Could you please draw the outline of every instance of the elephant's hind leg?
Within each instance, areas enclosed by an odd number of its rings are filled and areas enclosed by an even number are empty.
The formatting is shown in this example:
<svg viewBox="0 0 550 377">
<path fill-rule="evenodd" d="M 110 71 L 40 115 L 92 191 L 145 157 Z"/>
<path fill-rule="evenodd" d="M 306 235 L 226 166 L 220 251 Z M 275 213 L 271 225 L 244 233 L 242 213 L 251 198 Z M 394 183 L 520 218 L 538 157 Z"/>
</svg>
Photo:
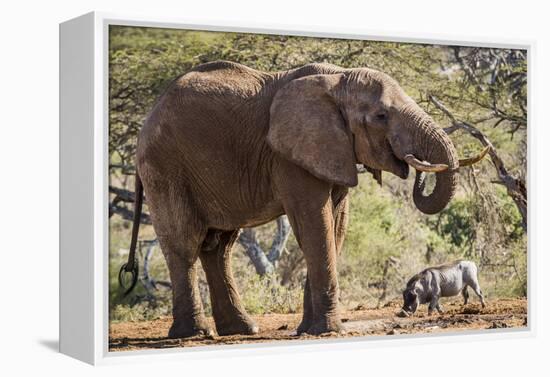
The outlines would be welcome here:
<svg viewBox="0 0 550 377">
<path fill-rule="evenodd" d="M 197 259 L 200 242 L 191 242 L 182 238 L 174 239 L 173 235 L 167 236 L 158 236 L 159 241 L 167 263 L 172 284 L 173 304 L 173 322 L 168 335 L 171 338 L 180 338 L 201 335 L 213 335 L 213 332 L 207 322 L 204 315 L 203 308 L 198 287 L 197 272 Z"/>
<path fill-rule="evenodd" d="M 165 184 L 160 179 L 152 181 L 143 180 L 146 192 L 148 205 L 153 219 L 153 225 L 168 267 L 172 284 L 173 306 L 173 323 L 167 335 L 171 338 L 180 338 L 201 335 L 212 335 L 213 331 L 208 324 L 205 317 L 198 287 L 197 272 L 197 260 L 201 245 L 206 235 L 206 228 L 198 218 L 194 212 L 191 200 L 181 188 Z M 148 187 L 145 183 L 152 183 Z"/>
<path fill-rule="evenodd" d="M 217 245 L 212 245 L 207 243 L 203 244 L 200 254 L 201 263 L 205 271 L 209 287 L 213 313 L 218 335 L 247 334 L 256 334 L 258 331 L 258 327 L 247 314 L 243 306 L 235 284 L 233 279 L 231 267 L 231 255 L 232 247 L 238 236 L 238 230 L 230 231 L 218 231 L 210 230 L 207 239 L 217 239 Z M 217 232 L 214 238 L 212 232 Z"/>
</svg>

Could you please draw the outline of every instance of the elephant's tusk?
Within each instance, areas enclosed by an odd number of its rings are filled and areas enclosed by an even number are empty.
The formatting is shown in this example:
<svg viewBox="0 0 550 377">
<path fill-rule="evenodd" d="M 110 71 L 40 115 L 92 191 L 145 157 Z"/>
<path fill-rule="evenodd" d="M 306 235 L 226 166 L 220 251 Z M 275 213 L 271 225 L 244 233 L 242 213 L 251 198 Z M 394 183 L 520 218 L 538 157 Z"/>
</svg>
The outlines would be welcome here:
<svg viewBox="0 0 550 377">
<path fill-rule="evenodd" d="M 477 156 L 469 158 L 459 160 L 459 166 L 461 167 L 473 165 L 483 159 L 488 152 L 490 148 L 490 146 L 486 146 Z"/>
<path fill-rule="evenodd" d="M 426 172 L 436 172 L 434 173 L 442 172 L 448 169 L 448 165 L 444 164 L 432 164 L 428 162 L 418 160 L 413 154 L 408 154 L 403 157 L 403 159 L 405 162 L 419 171 Z"/>
</svg>

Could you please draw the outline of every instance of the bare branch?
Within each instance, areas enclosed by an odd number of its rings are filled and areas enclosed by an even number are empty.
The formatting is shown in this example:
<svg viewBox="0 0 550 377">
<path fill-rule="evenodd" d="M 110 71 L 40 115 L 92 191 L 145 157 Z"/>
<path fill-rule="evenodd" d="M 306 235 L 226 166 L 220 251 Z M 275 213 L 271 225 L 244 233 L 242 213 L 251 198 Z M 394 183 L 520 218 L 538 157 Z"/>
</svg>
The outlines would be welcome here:
<svg viewBox="0 0 550 377">
<path fill-rule="evenodd" d="M 109 192 L 116 195 L 115 199 L 117 199 L 121 201 L 129 203 L 133 203 L 135 200 L 135 196 L 134 192 L 124 189 L 118 188 L 113 186 L 109 186 Z"/>
<path fill-rule="evenodd" d="M 247 254 L 251 260 L 258 274 L 263 275 L 271 273 L 274 271 L 276 262 L 280 257 L 286 245 L 291 229 L 290 225 L 286 216 L 282 216 L 277 219 L 277 230 L 272 242 L 269 253 L 266 254 L 259 244 L 257 239 L 255 230 L 252 228 L 245 228 L 240 235 L 238 241 L 244 248 Z"/>
<path fill-rule="evenodd" d="M 450 134 L 459 129 L 465 130 L 472 136 L 480 141 L 483 146 L 489 147 L 489 155 L 497 173 L 499 182 L 506 187 L 508 193 L 514 201 L 522 217 L 522 227 L 527 231 L 527 191 L 524 179 L 515 177 L 508 173 L 503 161 L 498 154 L 491 142 L 486 135 L 469 123 L 456 119 L 449 109 L 433 95 L 427 96 L 431 102 L 452 121 L 452 126 L 444 129 L 446 133 Z"/>
<path fill-rule="evenodd" d="M 287 216 L 283 215 L 277 219 L 277 228 L 270 250 L 267 255 L 268 260 L 273 263 L 277 261 L 280 257 L 290 234 L 291 228 Z"/>
<path fill-rule="evenodd" d="M 152 240 L 145 240 L 139 241 L 139 247 L 140 253 L 144 247 L 146 251 L 145 252 L 143 266 L 143 271 L 140 280 L 143 285 L 147 291 L 150 295 L 154 295 L 152 291 L 158 290 L 158 287 L 161 286 L 165 288 L 171 289 L 171 283 L 168 281 L 158 281 L 153 278 L 150 274 L 150 263 L 154 248 L 158 243 L 157 238 Z"/>
<path fill-rule="evenodd" d="M 116 214 L 120 216 L 124 219 L 128 221 L 133 221 L 133 212 L 125 207 L 118 205 L 115 198 L 110 204 L 109 209 L 109 217 L 112 217 L 112 215 Z M 146 213 L 142 213 L 141 218 L 141 224 L 151 225 L 152 223 L 150 216 Z"/>
<path fill-rule="evenodd" d="M 239 236 L 238 242 L 243 246 L 246 252 L 253 264 L 258 274 L 261 275 L 269 274 L 274 272 L 274 265 L 267 257 L 265 253 L 259 244 L 257 239 L 255 230 L 252 228 L 245 228 Z"/>
</svg>

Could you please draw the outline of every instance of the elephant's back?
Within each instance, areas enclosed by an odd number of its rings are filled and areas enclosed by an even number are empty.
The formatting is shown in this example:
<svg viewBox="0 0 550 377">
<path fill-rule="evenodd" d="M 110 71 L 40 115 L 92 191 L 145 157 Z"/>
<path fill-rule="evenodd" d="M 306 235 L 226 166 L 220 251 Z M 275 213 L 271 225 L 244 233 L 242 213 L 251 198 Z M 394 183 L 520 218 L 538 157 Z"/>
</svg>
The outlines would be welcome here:
<svg viewBox="0 0 550 377">
<path fill-rule="evenodd" d="M 256 128 L 264 128 L 267 133 L 270 98 L 265 84 L 272 78 L 269 74 L 255 70 L 240 64 L 226 61 L 217 61 L 200 65 L 183 75 L 175 79 L 157 101 L 146 120 L 141 133 L 147 133 L 153 130 L 157 134 L 167 134 L 171 137 L 181 136 L 180 142 L 188 141 L 196 144 L 206 140 L 216 139 L 221 133 L 226 139 L 235 134 L 241 137 L 244 131 L 239 128 L 251 125 Z"/>
<path fill-rule="evenodd" d="M 153 123 L 155 127 L 176 127 L 181 131 L 193 132 L 197 128 L 206 128 L 213 132 L 222 132 L 229 134 L 233 131 L 242 135 L 243 130 L 236 129 L 245 125 L 251 125 L 258 127 L 267 126 L 269 108 L 272 98 L 270 89 L 273 78 L 270 74 L 258 71 L 237 63 L 225 61 L 218 61 L 200 65 L 174 80 L 157 102 L 145 123 Z"/>
<path fill-rule="evenodd" d="M 272 78 L 271 74 L 255 70 L 241 64 L 227 61 L 216 61 L 197 66 L 187 73 L 177 79 L 174 83 L 174 90 L 180 91 L 182 95 L 206 95 L 212 97 L 222 96 L 227 100 L 233 98 L 236 100 L 245 100 L 258 95 Z"/>
<path fill-rule="evenodd" d="M 138 169 L 153 172 L 156 177 L 169 177 L 173 182 L 186 187 L 197 203 L 201 203 L 202 217 L 217 221 L 215 225 L 221 229 L 228 224 L 240 224 L 243 218 L 252 219 L 252 215 L 270 219 L 279 214 L 279 207 L 271 203 L 273 199 L 269 183 L 269 175 L 272 153 L 265 140 L 269 125 L 269 100 L 257 92 L 265 90 L 261 83 L 262 73 L 234 63 L 220 62 L 198 67 L 175 80 L 155 104 L 140 132 L 137 151 Z M 231 213 L 235 219 L 220 218 L 220 207 L 226 208 L 224 213 Z"/>
</svg>

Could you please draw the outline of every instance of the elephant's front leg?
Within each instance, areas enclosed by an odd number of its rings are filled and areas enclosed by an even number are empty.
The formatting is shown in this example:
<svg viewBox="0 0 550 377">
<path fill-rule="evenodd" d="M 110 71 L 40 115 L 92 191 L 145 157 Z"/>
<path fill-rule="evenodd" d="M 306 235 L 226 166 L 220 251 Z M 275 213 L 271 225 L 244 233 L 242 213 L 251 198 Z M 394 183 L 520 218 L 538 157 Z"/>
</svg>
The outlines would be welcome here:
<svg viewBox="0 0 550 377">
<path fill-rule="evenodd" d="M 338 288 L 336 262 L 337 257 L 334 233 L 334 223 L 332 213 L 332 204 L 330 199 L 322 203 L 293 207 L 286 211 L 303 252 L 306 260 L 311 308 L 304 308 L 310 311 L 311 322 L 308 328 L 304 328 L 307 322 L 303 323 L 300 330 L 314 335 L 334 331 L 338 332 L 342 329 L 338 311 Z M 307 299 L 307 290 L 305 294 Z"/>
<path fill-rule="evenodd" d="M 307 265 L 310 302 L 311 300 L 311 325 L 305 332 L 314 335 L 334 331 L 340 332 L 342 328 L 338 310 L 338 301 L 339 291 L 337 277 L 336 261 L 337 257 L 333 229 L 332 217 L 322 213 L 317 213 L 304 219 L 300 231 L 301 242 Z"/>
<path fill-rule="evenodd" d="M 347 190 L 342 189 L 338 192 L 333 191 L 333 203 L 336 195 L 337 202 L 336 202 L 333 210 L 334 220 L 334 227 L 336 251 L 337 257 L 341 254 L 348 222 L 349 202 L 347 195 Z M 313 312 L 310 288 L 309 279 L 306 275 L 306 279 L 304 287 L 303 312 L 302 320 L 297 329 L 297 335 L 307 332 L 313 322 Z"/>
<path fill-rule="evenodd" d="M 313 311 L 311 295 L 311 290 L 308 276 L 306 274 L 306 278 L 304 286 L 303 303 L 303 310 L 302 319 L 297 329 L 297 334 L 299 335 L 308 331 L 311 326 L 313 322 Z"/>
<path fill-rule="evenodd" d="M 295 236 L 304 254 L 307 267 L 307 278 L 311 300 L 311 324 L 305 332 L 312 334 L 318 334 L 334 331 L 341 332 L 342 326 L 338 311 L 338 307 L 337 256 L 337 247 L 335 237 L 334 203 L 332 196 L 334 185 L 317 178 L 301 168 L 283 159 L 279 159 L 275 165 L 273 177 L 274 189 L 276 195 L 280 200 L 291 224 Z"/>
</svg>

